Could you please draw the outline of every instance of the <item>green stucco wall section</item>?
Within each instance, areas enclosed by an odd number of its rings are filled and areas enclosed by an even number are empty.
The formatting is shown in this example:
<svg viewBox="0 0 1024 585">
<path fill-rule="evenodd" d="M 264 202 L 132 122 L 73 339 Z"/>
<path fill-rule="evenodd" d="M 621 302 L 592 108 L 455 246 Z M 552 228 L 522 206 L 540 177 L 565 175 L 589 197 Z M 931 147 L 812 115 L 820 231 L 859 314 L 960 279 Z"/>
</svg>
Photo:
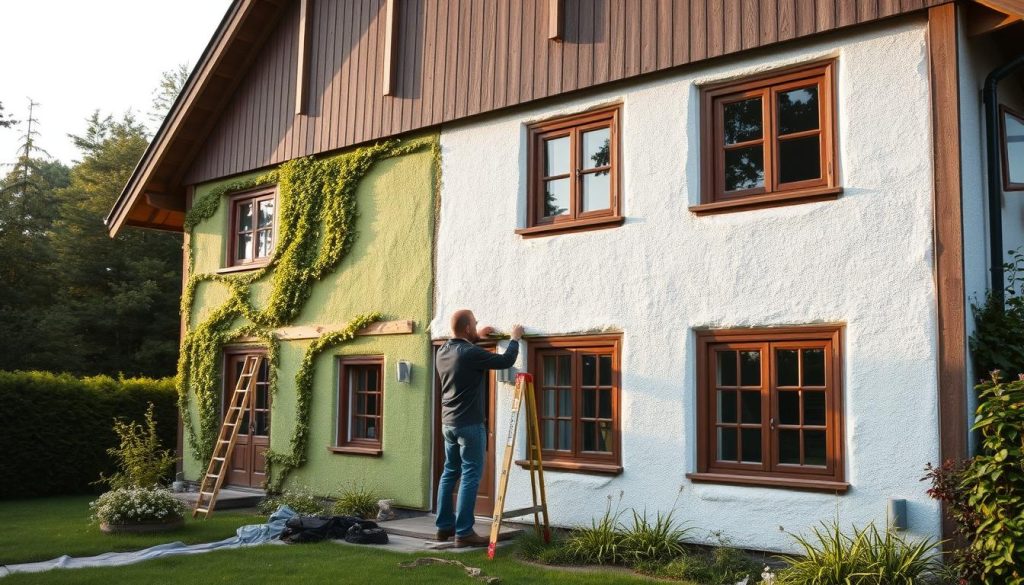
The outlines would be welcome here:
<svg viewBox="0 0 1024 585">
<path fill-rule="evenodd" d="M 307 462 L 288 476 L 283 488 L 308 487 L 319 495 L 336 496 L 349 485 L 371 487 L 401 506 L 422 509 L 429 508 L 432 416 L 432 348 L 427 326 L 431 320 L 432 294 L 432 260 L 437 170 L 433 148 L 378 162 L 357 187 L 357 236 L 353 248 L 334 272 L 315 285 L 310 299 L 292 325 L 341 325 L 358 315 L 379 311 L 389 320 L 414 319 L 414 334 L 364 336 L 320 355 L 315 363 Z M 384 356 L 382 456 L 329 453 L 327 447 L 334 444 L 337 425 L 339 356 Z M 311 340 L 281 341 L 277 391 L 272 400 L 271 449 L 287 453 L 295 422 L 295 374 Z M 230 207 L 223 201 L 215 215 L 196 226 L 191 235 L 195 272 L 214 272 L 225 264 Z M 225 284 L 204 281 L 198 288 L 189 322 L 194 325 L 229 297 Z M 205 466 L 190 454 L 186 439 L 184 469 L 187 479 L 197 479 Z M 269 295 L 269 276 L 251 287 L 254 305 L 261 308 Z M 196 199 L 224 184 L 258 177 L 258 173 L 196 187 Z M 397 383 L 396 364 L 400 359 L 412 363 L 411 384 Z M 193 420 L 199 420 L 194 401 L 191 405 Z"/>
</svg>

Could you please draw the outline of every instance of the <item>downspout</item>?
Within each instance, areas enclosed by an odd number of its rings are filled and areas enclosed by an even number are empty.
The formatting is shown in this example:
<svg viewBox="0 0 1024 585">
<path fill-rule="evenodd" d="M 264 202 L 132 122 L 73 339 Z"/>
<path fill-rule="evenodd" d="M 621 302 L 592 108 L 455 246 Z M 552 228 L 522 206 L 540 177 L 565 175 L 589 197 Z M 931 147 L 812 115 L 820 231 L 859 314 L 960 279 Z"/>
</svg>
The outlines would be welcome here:
<svg viewBox="0 0 1024 585">
<path fill-rule="evenodd" d="M 986 137 L 990 247 L 991 291 L 1002 307 L 1005 295 L 1004 287 L 1002 213 L 1001 152 L 999 130 L 998 85 L 1001 80 L 1013 73 L 1024 65 L 1024 53 L 991 72 L 986 78 L 983 91 L 983 99 L 985 106 L 986 128 Z"/>
</svg>

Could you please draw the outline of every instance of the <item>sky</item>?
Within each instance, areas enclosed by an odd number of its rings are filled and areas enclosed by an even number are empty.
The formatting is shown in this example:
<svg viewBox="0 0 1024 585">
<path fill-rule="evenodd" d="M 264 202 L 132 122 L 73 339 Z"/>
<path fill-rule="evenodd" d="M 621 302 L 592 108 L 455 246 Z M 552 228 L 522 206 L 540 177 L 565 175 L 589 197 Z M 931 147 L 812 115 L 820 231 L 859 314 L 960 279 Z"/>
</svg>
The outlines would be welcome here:
<svg viewBox="0 0 1024 585">
<path fill-rule="evenodd" d="M 34 115 L 39 120 L 37 144 L 53 157 L 69 165 L 80 156 L 67 134 L 82 134 L 92 111 L 118 116 L 129 110 L 155 130 L 147 116 L 162 73 L 185 63 L 193 68 L 230 4 L 230 0 L 0 0 L 0 99 L 5 115 L 20 120 L 27 119 L 29 97 L 39 104 Z M 0 165 L 15 162 L 24 124 L 8 129 L 0 129 Z M 0 172 L 7 172 L 10 167 L 0 167 Z"/>
</svg>

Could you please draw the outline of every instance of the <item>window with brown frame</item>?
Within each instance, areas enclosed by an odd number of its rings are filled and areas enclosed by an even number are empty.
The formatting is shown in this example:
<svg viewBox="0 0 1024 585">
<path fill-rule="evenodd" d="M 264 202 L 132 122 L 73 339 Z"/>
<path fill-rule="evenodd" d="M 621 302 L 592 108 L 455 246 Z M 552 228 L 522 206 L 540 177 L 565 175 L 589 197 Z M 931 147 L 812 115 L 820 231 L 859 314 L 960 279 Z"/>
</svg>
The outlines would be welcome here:
<svg viewBox="0 0 1024 585">
<path fill-rule="evenodd" d="M 702 203 L 690 209 L 698 213 L 782 204 L 836 197 L 842 191 L 837 182 L 836 163 L 834 88 L 834 60 L 739 81 L 709 86 L 702 91 Z"/>
<path fill-rule="evenodd" d="M 616 335 L 538 339 L 530 339 L 530 369 L 534 377 L 544 466 L 550 468 L 611 473 L 621 472 L 621 457 L 619 409 L 621 337 Z"/>
<path fill-rule="evenodd" d="M 841 343 L 839 326 L 698 332 L 698 472 L 687 475 L 693 480 L 845 491 L 842 440 Z"/>
<path fill-rule="evenodd" d="M 383 395 L 383 357 L 347 357 L 340 359 L 338 427 L 336 446 L 332 451 L 379 455 L 382 449 Z"/>
<path fill-rule="evenodd" d="M 229 253 L 229 266 L 244 266 L 265 264 L 272 255 L 275 237 L 275 190 L 264 188 L 237 194 L 231 197 L 231 243 Z"/>
<path fill-rule="evenodd" d="M 1002 146 L 1004 191 L 1019 191 L 1024 190 L 1024 115 L 1005 106 L 1001 106 Z"/>
<path fill-rule="evenodd" d="M 622 223 L 619 183 L 619 128 L 620 106 L 595 111 L 531 125 L 528 130 L 528 227 L 515 231 L 523 236 L 540 235 L 569 231 L 614 226 Z"/>
</svg>

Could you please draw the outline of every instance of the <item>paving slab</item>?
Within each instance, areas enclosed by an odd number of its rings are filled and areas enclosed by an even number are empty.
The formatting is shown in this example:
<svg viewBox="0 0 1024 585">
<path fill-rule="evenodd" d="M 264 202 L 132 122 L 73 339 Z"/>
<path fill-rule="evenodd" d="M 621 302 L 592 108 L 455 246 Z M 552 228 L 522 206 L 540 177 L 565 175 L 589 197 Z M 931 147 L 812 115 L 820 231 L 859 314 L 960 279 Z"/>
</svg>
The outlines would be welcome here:
<svg viewBox="0 0 1024 585">
<path fill-rule="evenodd" d="M 380 522 L 379 525 L 391 535 L 407 536 L 421 540 L 435 542 L 433 539 L 436 532 L 435 519 L 431 514 Z M 511 539 L 523 532 L 519 526 L 513 526 L 503 523 L 499 535 L 499 541 Z M 489 536 L 492 523 L 490 518 L 484 519 L 478 518 L 473 529 L 476 534 Z M 446 543 L 436 543 L 441 546 Z M 448 544 L 452 544 L 449 540 Z"/>
<path fill-rule="evenodd" d="M 242 489 L 230 487 L 232 488 L 223 488 L 219 491 L 215 505 L 214 514 L 218 510 L 255 507 L 266 495 L 265 491 L 256 489 Z M 199 494 L 196 492 L 179 492 L 173 494 L 175 498 L 185 503 L 190 509 L 194 507 Z"/>
</svg>

